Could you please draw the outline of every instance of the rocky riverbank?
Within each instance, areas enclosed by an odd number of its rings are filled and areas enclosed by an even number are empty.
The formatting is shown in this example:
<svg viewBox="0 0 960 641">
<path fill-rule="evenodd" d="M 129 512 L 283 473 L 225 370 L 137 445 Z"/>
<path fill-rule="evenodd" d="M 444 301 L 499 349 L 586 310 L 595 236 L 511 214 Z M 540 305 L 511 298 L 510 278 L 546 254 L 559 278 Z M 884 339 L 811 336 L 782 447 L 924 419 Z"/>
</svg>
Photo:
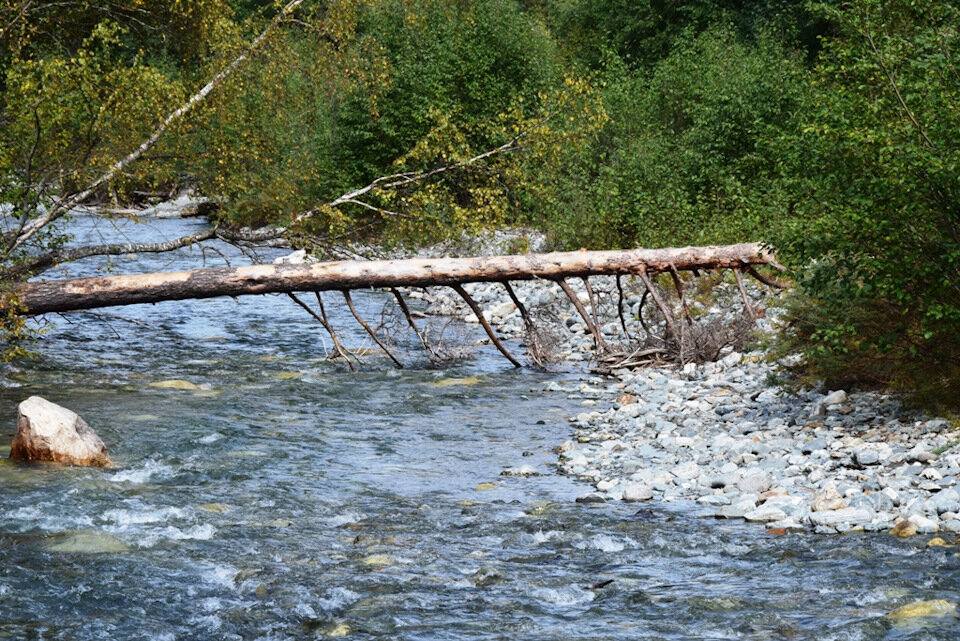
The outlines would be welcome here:
<svg viewBox="0 0 960 641">
<path fill-rule="evenodd" d="M 744 519 L 780 531 L 807 528 L 819 533 L 890 530 L 895 534 L 960 532 L 960 496 L 956 488 L 960 467 L 960 435 L 947 420 L 919 416 L 905 410 L 895 398 L 872 393 L 849 394 L 842 390 L 812 390 L 792 394 L 776 385 L 777 366 L 766 361 L 764 353 L 733 345 L 725 347 L 718 362 L 614 371 L 610 377 L 585 376 L 576 386 L 550 385 L 547 390 L 564 392 L 581 401 L 584 411 L 572 419 L 573 438 L 559 446 L 559 471 L 579 477 L 595 487 L 579 501 L 691 501 L 725 519 Z M 594 338 L 555 283 L 515 283 L 519 298 L 536 314 L 556 320 L 550 334 L 554 359 L 574 364 L 594 358 Z M 641 296 L 631 283 L 623 300 L 624 324 L 616 312 L 618 295 L 613 279 L 591 279 L 601 309 L 603 337 L 611 344 L 645 335 L 639 319 Z M 477 283 L 466 288 L 481 305 L 488 320 L 503 336 L 524 340 L 524 323 L 501 285 Z M 733 283 L 717 281 L 710 295 L 688 301 L 700 325 L 731 326 L 742 312 L 739 292 Z M 476 323 L 468 307 L 451 292 L 439 288 L 422 294 L 430 313 L 453 315 Z M 748 289 L 752 303 L 761 307 L 770 292 L 756 286 Z M 590 299 L 582 284 L 570 282 L 585 305 Z M 769 332 L 775 321 L 760 317 L 757 331 Z"/>
</svg>

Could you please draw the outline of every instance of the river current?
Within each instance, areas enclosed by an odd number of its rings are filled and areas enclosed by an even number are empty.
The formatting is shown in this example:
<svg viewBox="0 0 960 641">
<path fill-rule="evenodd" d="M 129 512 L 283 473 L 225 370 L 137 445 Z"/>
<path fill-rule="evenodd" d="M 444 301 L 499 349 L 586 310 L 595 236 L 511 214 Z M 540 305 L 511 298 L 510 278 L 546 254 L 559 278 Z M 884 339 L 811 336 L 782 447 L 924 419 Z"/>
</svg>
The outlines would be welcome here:
<svg viewBox="0 0 960 641">
<path fill-rule="evenodd" d="M 921 540 L 900 541 L 884 534 L 766 536 L 762 527 L 714 520 L 693 505 L 576 504 L 589 486 L 555 473 L 553 448 L 571 436 L 566 416 L 580 412 L 579 399 L 541 390 L 553 380 L 575 380 L 575 375 L 514 369 L 487 346 L 449 367 L 430 367 L 407 336 L 399 344 L 404 371 L 372 352 L 357 373 L 325 357 L 330 344 L 321 327 L 284 296 L 145 304 L 105 311 L 116 316 L 52 317 L 35 359 L 0 369 L 3 456 L 15 431 L 16 403 L 35 394 L 78 411 L 109 445 L 114 470 L 0 463 L 0 639 L 276 640 L 325 638 L 431 640 L 452 639 L 960 639 L 960 626 L 954 618 L 892 623 L 884 613 L 918 599 L 960 599 L 960 559 L 953 548 L 923 549 Z M 174 220 L 112 226 L 81 217 L 76 224 L 77 242 L 168 237 L 196 230 L 201 222 Z M 224 246 L 219 253 L 184 250 L 176 255 L 115 258 L 112 274 L 180 269 L 248 260 Z M 335 295 L 326 304 L 347 345 L 371 345 Z M 354 294 L 362 314 L 373 320 L 392 299 L 379 291 Z M 100 274 L 102 261 L 72 265 L 66 275 Z M 501 471 L 523 465 L 534 466 L 539 476 L 501 476 Z M 461 341 L 477 339 L 476 326 L 453 328 Z"/>
</svg>

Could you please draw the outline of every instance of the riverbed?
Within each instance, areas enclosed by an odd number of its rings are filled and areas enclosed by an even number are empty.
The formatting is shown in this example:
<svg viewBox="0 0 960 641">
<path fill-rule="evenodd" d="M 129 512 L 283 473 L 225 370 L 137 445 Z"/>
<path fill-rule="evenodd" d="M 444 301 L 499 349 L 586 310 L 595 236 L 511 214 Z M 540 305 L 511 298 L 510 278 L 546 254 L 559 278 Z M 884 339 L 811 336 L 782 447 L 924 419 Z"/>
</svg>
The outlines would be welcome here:
<svg viewBox="0 0 960 641">
<path fill-rule="evenodd" d="M 15 429 L 15 404 L 36 393 L 83 415 L 107 444 L 117 468 L 105 470 L 0 462 L 0 639 L 40 639 L 480 639 L 956 639 L 960 626 L 954 616 L 896 622 L 883 615 L 901 605 L 922 599 L 960 600 L 960 560 L 954 547 L 925 548 L 926 539 L 863 533 L 826 537 L 800 532 L 775 537 L 756 525 L 716 520 L 711 510 L 683 500 L 669 505 L 574 502 L 593 488 L 558 472 L 555 448 L 574 434 L 568 418 L 582 412 L 581 399 L 544 389 L 577 381 L 581 373 L 513 369 L 488 346 L 477 347 L 470 359 L 435 368 L 417 350 L 413 336 L 398 337 L 398 354 L 409 366 L 401 371 L 372 351 L 355 373 L 328 357 L 329 341 L 318 324 L 284 296 L 165 303 L 106 310 L 115 316 L 53 317 L 35 359 L 2 369 L 0 442 L 6 447 Z M 195 267 L 201 254 L 196 248 L 171 256 L 132 256 L 115 259 L 114 273 Z M 133 239 L 194 231 L 202 222 L 169 220 L 122 224 L 121 234 Z M 332 295 L 327 307 L 346 344 L 370 348 L 369 341 Z M 390 296 L 359 291 L 354 297 L 363 315 L 376 319 Z M 76 228 L 81 239 L 114 238 L 117 231 L 81 217 Z M 248 260 L 229 247 L 203 257 L 211 265 Z M 467 343 L 481 338 L 476 326 L 460 325 L 448 330 Z M 72 265 L 70 275 L 99 273 L 101 263 Z M 502 471 L 530 465 L 536 476 L 503 476 Z"/>
</svg>

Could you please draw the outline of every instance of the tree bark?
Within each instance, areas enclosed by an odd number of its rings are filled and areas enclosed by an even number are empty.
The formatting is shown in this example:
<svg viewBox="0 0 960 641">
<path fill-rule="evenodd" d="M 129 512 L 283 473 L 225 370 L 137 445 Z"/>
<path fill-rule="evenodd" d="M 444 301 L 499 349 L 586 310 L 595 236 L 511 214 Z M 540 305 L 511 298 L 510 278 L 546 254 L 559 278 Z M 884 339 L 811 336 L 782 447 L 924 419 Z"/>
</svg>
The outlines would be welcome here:
<svg viewBox="0 0 960 641">
<path fill-rule="evenodd" d="M 473 258 L 452 258 L 330 262 L 305 265 L 259 265 L 231 268 L 210 268 L 187 271 L 30 282 L 14 286 L 12 290 L 20 299 L 27 315 L 31 315 L 163 301 L 274 293 L 402 287 L 447 286 L 472 282 L 494 282 L 541 279 L 554 280 L 570 277 L 668 272 L 673 267 L 678 270 L 736 268 L 759 264 L 775 264 L 773 257 L 758 244 L 749 243 L 739 245 L 608 251 L 586 251 Z"/>
</svg>

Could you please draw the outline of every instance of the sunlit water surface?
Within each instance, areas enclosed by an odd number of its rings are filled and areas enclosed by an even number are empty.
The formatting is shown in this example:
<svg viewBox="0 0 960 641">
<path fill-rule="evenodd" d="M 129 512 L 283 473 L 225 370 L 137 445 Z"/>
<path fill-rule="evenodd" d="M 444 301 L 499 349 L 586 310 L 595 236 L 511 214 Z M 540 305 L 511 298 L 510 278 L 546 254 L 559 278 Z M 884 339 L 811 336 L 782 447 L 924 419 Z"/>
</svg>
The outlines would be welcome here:
<svg viewBox="0 0 960 641">
<path fill-rule="evenodd" d="M 138 322 L 82 315 L 55 318 L 35 361 L 4 369 L 0 395 L 5 446 L 15 431 L 15 404 L 35 393 L 73 409 L 86 418 L 110 447 L 115 470 L 0 463 L 0 638 L 185 640 L 350 638 L 365 639 L 957 639 L 960 633 L 956 618 L 893 624 L 882 615 L 896 606 L 924 598 L 960 599 L 960 564 L 953 548 L 922 549 L 922 539 L 901 542 L 886 535 L 773 537 L 757 526 L 715 521 L 693 506 L 586 505 L 572 500 L 590 488 L 554 473 L 552 449 L 570 435 L 566 415 L 580 411 L 578 401 L 540 391 L 548 381 L 573 375 L 513 369 L 485 346 L 473 358 L 442 369 L 431 368 L 407 341 L 398 350 L 411 367 L 398 371 L 374 354 L 356 374 L 325 358 L 328 340 L 318 325 L 284 296 L 179 302 L 105 310 Z M 114 272 L 187 268 L 201 257 L 197 250 L 179 256 L 118 258 Z M 370 345 L 334 295 L 327 298 L 334 322 L 349 345 Z M 165 221 L 121 228 L 131 238 L 193 231 L 201 223 Z M 355 293 L 361 311 L 375 319 L 389 298 L 378 292 Z M 502 469 L 532 464 L 542 475 L 525 478 L 499 476 Z M 99 240 L 102 228 L 80 219 L 80 239 Z M 95 273 L 96 262 L 71 268 L 73 275 Z M 183 380 L 200 389 L 157 386 Z M 222 264 L 222 257 L 208 252 L 209 264 Z M 473 326 L 461 337 L 476 340 Z"/>
</svg>

